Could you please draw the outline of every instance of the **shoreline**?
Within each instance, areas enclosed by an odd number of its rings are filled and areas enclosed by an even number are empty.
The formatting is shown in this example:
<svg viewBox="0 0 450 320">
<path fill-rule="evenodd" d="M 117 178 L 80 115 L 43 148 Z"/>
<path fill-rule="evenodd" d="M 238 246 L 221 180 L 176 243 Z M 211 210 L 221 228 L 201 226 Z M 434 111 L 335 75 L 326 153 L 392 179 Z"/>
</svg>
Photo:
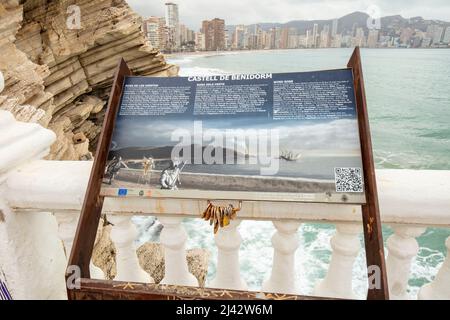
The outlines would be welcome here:
<svg viewBox="0 0 450 320">
<path fill-rule="evenodd" d="M 303 50 L 307 51 L 320 50 L 322 51 L 327 50 L 339 50 L 346 49 L 350 50 L 354 48 L 294 48 L 292 49 L 266 49 L 244 50 L 234 50 L 212 51 L 202 51 L 186 52 L 164 53 L 163 54 L 167 59 L 190 56 L 206 57 L 227 55 L 251 53 L 272 52 L 278 52 Z M 362 51 L 367 50 L 446 50 L 450 49 L 450 47 L 446 48 L 361 48 Z"/>
</svg>

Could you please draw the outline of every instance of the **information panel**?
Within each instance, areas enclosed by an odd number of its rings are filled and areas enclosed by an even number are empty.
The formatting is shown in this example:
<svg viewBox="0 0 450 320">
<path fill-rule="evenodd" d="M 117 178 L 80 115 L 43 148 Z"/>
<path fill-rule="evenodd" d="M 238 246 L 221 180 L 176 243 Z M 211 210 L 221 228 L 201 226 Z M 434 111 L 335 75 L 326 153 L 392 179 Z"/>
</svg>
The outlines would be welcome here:
<svg viewBox="0 0 450 320">
<path fill-rule="evenodd" d="M 102 195 L 181 198 L 317 202 L 346 203 L 365 203 L 363 173 L 352 69 L 300 73 L 201 76 L 170 78 L 126 77 L 103 182 Z"/>
</svg>

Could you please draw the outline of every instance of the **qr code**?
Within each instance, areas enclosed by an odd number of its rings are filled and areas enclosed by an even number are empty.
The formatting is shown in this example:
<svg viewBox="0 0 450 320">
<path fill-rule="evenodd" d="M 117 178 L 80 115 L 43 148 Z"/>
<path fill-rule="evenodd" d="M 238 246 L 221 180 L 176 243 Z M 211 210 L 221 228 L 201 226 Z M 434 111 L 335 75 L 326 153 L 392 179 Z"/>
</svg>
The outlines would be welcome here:
<svg viewBox="0 0 450 320">
<path fill-rule="evenodd" d="M 336 192 L 340 192 L 357 193 L 363 192 L 363 185 L 362 172 L 361 168 L 335 168 L 335 178 Z"/>
</svg>

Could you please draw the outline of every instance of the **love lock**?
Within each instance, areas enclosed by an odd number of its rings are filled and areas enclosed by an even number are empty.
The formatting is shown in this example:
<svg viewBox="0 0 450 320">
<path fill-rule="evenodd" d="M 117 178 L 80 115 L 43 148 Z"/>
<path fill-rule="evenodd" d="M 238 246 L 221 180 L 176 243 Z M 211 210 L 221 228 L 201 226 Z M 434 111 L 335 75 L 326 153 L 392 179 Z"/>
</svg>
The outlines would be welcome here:
<svg viewBox="0 0 450 320">
<path fill-rule="evenodd" d="M 214 225 L 214 234 L 216 234 L 219 228 L 219 227 L 223 228 L 229 225 L 231 221 L 235 219 L 237 215 L 237 212 L 241 210 L 242 206 L 242 201 L 239 202 L 239 207 L 235 208 L 231 203 L 226 206 L 219 206 L 213 205 L 208 199 L 208 205 L 204 212 L 202 213 L 201 218 L 206 221 L 210 220 L 210 225 Z"/>
</svg>

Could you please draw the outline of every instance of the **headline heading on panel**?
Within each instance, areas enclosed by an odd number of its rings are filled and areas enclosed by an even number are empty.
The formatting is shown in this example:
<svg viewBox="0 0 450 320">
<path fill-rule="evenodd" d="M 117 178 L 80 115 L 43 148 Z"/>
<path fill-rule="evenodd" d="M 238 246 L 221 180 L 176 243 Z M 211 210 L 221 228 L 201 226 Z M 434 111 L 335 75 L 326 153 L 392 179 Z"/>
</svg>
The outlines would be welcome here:
<svg viewBox="0 0 450 320">
<path fill-rule="evenodd" d="M 197 82 L 218 81 L 227 81 L 248 80 L 273 79 L 272 78 L 272 74 L 270 73 L 267 73 L 263 74 L 251 74 L 231 75 L 227 75 L 205 76 L 194 76 L 188 77 L 188 81 L 193 82 Z"/>
</svg>

